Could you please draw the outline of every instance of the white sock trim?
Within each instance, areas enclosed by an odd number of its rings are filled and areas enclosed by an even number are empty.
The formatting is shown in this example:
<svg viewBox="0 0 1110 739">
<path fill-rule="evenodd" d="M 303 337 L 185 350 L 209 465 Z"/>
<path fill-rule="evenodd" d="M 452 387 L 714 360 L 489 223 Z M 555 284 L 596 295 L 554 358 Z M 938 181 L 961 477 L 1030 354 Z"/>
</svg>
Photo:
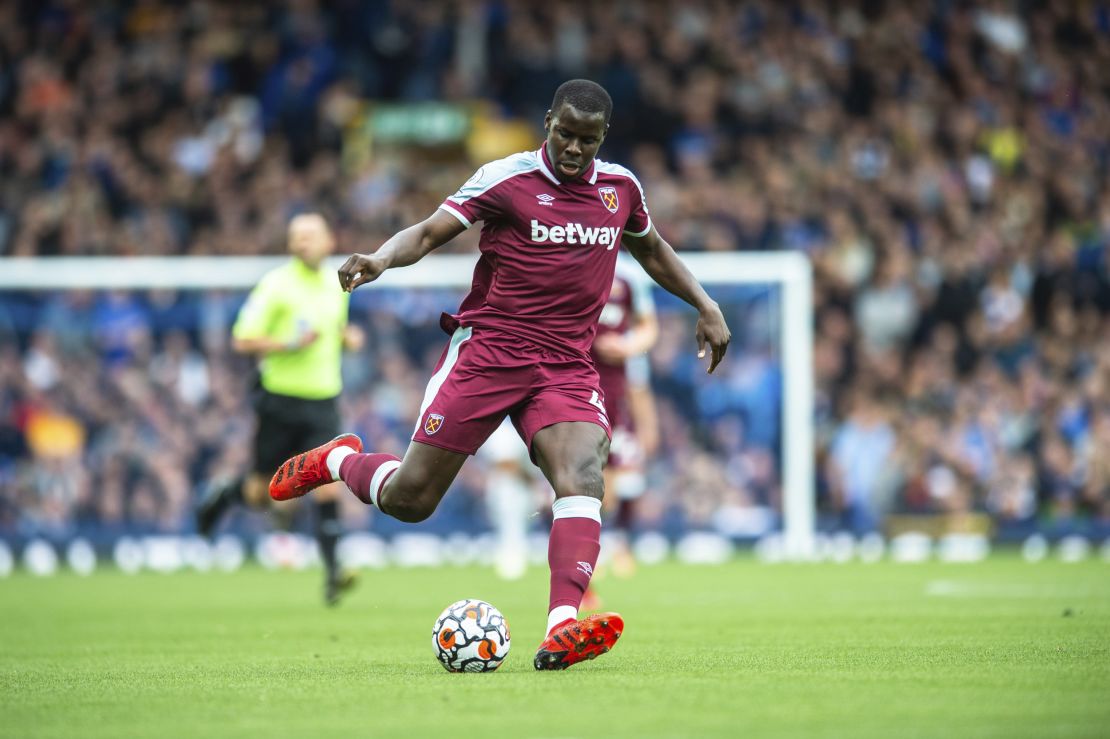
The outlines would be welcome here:
<svg viewBox="0 0 1110 739">
<path fill-rule="evenodd" d="M 578 517 L 591 519 L 601 523 L 601 512 L 602 500 L 588 496 L 568 496 L 556 499 L 552 506 L 553 519 Z"/>
<path fill-rule="evenodd" d="M 547 634 L 550 634 L 553 628 L 560 623 L 568 619 L 577 619 L 578 610 L 575 607 L 567 605 L 562 605 L 556 607 L 550 611 L 547 624 Z"/>
<path fill-rule="evenodd" d="M 381 489 L 388 475 L 400 467 L 402 463 L 398 460 L 388 460 L 379 466 L 372 477 L 370 485 L 370 497 L 374 505 L 380 509 L 380 505 L 379 498 Z"/>
<path fill-rule="evenodd" d="M 338 446 L 329 452 L 326 458 L 326 464 L 333 481 L 338 481 L 340 478 L 340 467 L 342 462 L 347 456 L 355 453 L 354 449 L 347 446 Z"/>
</svg>

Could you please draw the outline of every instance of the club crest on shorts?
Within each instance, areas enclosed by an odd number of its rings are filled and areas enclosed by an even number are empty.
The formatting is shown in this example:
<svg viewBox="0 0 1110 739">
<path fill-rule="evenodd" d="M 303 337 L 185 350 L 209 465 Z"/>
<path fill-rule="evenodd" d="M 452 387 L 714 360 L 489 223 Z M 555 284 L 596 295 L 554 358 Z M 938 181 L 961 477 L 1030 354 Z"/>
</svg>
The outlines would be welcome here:
<svg viewBox="0 0 1110 739">
<path fill-rule="evenodd" d="M 429 414 L 425 422 L 424 427 L 426 434 L 433 435 L 441 428 L 444 421 L 444 416 L 439 414 Z"/>
<path fill-rule="evenodd" d="M 612 213 L 616 213 L 619 208 L 619 202 L 617 192 L 614 187 L 599 187 L 598 193 L 604 206 Z"/>
</svg>

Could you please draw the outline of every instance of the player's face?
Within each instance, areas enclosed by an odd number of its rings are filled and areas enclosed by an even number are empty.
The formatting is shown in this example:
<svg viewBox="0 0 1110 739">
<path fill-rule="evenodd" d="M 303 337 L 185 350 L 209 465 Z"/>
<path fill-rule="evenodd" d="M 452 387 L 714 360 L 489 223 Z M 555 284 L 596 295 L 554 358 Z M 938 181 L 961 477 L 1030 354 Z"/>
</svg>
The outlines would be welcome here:
<svg viewBox="0 0 1110 739">
<path fill-rule="evenodd" d="M 334 244 L 331 232 L 327 224 L 321 216 L 314 214 L 306 214 L 294 218 L 290 223 L 288 237 L 289 251 L 310 267 L 315 268 L 332 252 Z"/>
<path fill-rule="evenodd" d="M 568 103 L 562 103 L 557 110 L 549 111 L 545 117 L 544 125 L 547 132 L 547 154 L 553 166 L 555 176 L 561 181 L 566 182 L 577 178 L 584 173 L 595 156 L 605 136 L 608 126 L 605 121 L 603 113 L 586 113 L 576 109 Z"/>
</svg>

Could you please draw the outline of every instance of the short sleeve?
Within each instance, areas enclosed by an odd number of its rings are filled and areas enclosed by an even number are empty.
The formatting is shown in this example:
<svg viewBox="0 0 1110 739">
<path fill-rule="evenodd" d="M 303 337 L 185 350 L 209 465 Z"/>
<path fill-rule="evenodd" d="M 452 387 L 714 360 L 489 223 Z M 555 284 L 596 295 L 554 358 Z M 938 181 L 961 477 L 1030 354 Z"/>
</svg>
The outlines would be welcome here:
<svg viewBox="0 0 1110 739">
<path fill-rule="evenodd" d="M 440 209 L 445 211 L 457 218 L 467 229 L 479 220 L 491 220 L 506 210 L 503 189 L 496 187 L 516 173 L 511 168 L 508 172 L 498 161 L 481 167 L 461 186 L 457 192 L 450 196 L 440 205 Z"/>
<path fill-rule="evenodd" d="M 241 309 L 232 330 L 233 336 L 238 339 L 268 336 L 279 308 L 277 291 L 271 287 L 272 281 L 264 278 L 253 289 Z"/>
<path fill-rule="evenodd" d="M 629 176 L 632 184 L 631 199 L 632 205 L 630 215 L 623 230 L 629 235 L 635 237 L 644 237 L 650 232 L 652 226 L 647 204 L 645 193 L 641 184 L 634 176 Z"/>
</svg>

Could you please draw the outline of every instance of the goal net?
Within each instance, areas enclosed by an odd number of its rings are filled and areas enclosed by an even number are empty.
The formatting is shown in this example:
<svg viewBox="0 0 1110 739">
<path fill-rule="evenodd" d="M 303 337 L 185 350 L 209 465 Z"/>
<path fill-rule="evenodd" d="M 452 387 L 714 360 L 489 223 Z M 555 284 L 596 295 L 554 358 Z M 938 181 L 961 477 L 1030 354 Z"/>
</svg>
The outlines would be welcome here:
<svg viewBox="0 0 1110 739">
<path fill-rule="evenodd" d="M 262 274 L 284 262 L 282 257 L 4 259 L 0 271 L 0 330 L 8 363 L 19 362 L 35 402 L 21 439 L 7 439 L 8 463 L 0 456 L 0 540 L 31 529 L 59 541 L 91 521 L 97 524 L 92 540 L 137 527 L 147 536 L 187 529 L 188 509 L 203 479 L 244 470 L 250 450 L 221 451 L 227 438 L 250 439 L 251 414 L 245 400 L 251 363 L 228 352 L 229 328 L 246 294 Z M 712 377 L 696 358 L 694 311 L 657 287 L 654 291 L 661 328 L 661 340 L 650 357 L 661 426 L 661 448 L 647 463 L 648 495 L 644 505 L 648 528 L 665 532 L 712 530 L 737 539 L 780 533 L 788 557 L 808 558 L 814 550 L 816 529 L 813 412 L 811 267 L 803 254 L 785 253 L 685 254 L 681 257 L 725 312 L 735 337 L 727 358 Z M 437 325 L 441 310 L 453 311 L 469 286 L 475 255 L 433 255 L 410 267 L 390 271 L 352 296 L 351 319 L 369 334 L 367 349 L 345 360 L 347 427 L 360 433 L 370 449 L 403 452 L 425 385 L 446 338 Z M 468 464 L 430 529 L 449 538 L 452 521 L 468 521 L 480 504 L 482 482 Z M 402 531 L 380 517 L 373 525 L 394 536 Z M 69 463 L 73 457 L 89 461 L 87 471 Z"/>
</svg>

